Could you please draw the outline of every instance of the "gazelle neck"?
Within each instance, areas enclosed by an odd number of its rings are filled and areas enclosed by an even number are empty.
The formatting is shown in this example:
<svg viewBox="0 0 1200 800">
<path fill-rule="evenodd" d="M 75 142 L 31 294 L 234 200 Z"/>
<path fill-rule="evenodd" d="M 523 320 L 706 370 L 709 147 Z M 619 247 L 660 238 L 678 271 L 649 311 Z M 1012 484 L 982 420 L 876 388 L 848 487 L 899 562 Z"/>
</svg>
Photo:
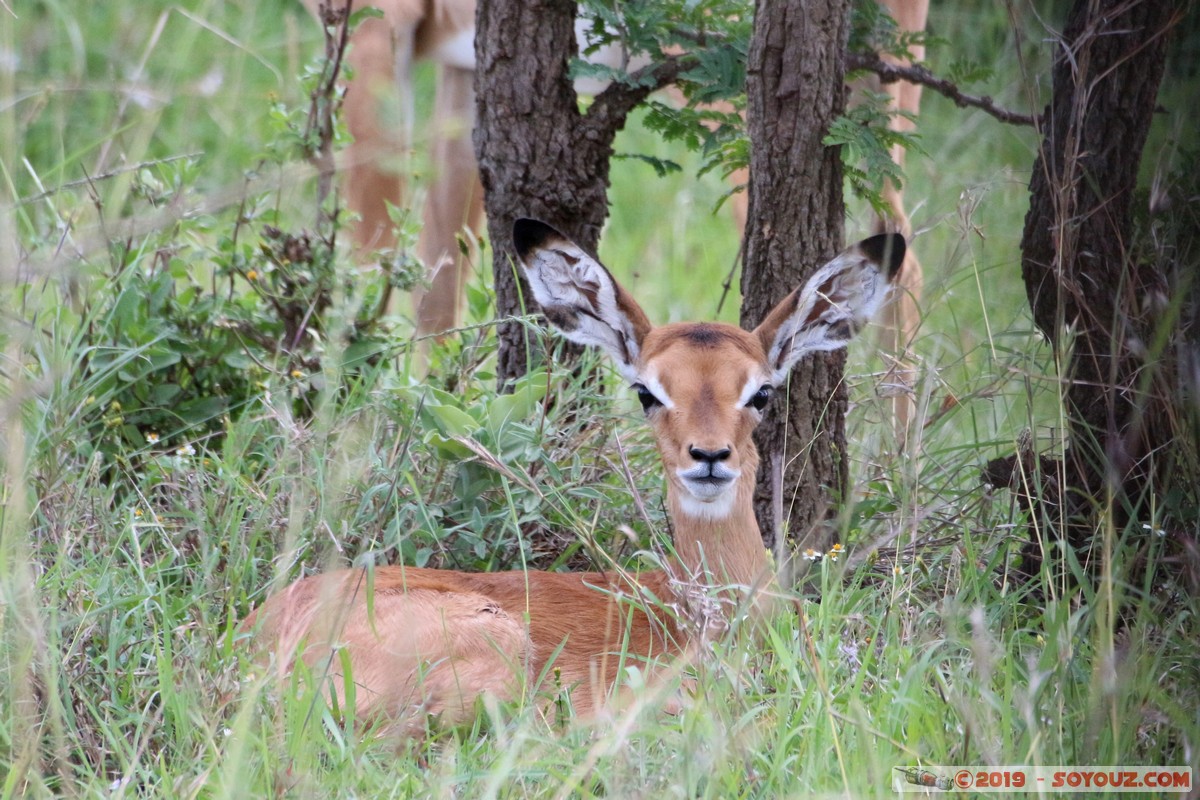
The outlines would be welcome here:
<svg viewBox="0 0 1200 800">
<path fill-rule="evenodd" d="M 791 368 L 809 353 L 841 350 L 883 305 L 903 262 L 907 245 L 900 234 L 881 234 L 858 243 L 813 272 L 806 283 L 783 298 L 751 332 L 725 323 L 678 323 L 655 327 L 635 300 L 592 255 L 546 223 L 520 218 L 513 225 L 513 244 L 533 294 L 548 320 L 574 343 L 602 347 L 635 390 L 651 426 L 668 478 L 668 502 L 675 529 L 675 545 L 679 560 L 665 574 L 673 594 L 693 607 L 692 598 L 716 597 L 723 608 L 737 594 L 751 594 L 751 616 L 763 617 L 776 587 L 771 560 L 763 546 L 752 508 L 758 459 L 750 434 L 760 422 L 773 388 L 782 384 Z"/>
<path fill-rule="evenodd" d="M 674 526 L 674 543 L 678 561 L 676 578 L 700 589 L 717 589 L 742 594 L 734 601 L 739 605 L 752 598 L 757 617 L 766 614 L 771 606 L 766 597 L 775 594 L 778 587 L 772 560 L 763 544 L 753 505 L 754 484 L 752 480 L 741 480 L 726 514 L 704 513 L 700 503 L 681 496 L 683 491 L 670 484 L 667 492 L 668 506 Z M 753 477 L 755 471 L 751 468 L 747 477 Z"/>
</svg>

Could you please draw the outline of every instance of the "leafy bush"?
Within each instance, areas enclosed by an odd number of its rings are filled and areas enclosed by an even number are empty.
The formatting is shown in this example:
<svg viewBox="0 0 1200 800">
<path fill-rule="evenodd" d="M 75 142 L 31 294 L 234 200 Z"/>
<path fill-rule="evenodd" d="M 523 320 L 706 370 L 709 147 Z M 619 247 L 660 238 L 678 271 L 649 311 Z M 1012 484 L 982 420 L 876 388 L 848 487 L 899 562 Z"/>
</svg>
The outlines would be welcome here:
<svg viewBox="0 0 1200 800">
<path fill-rule="evenodd" d="M 283 391 L 291 397 L 296 416 L 309 417 L 326 369 L 357 365 L 378 356 L 389 340 L 367 297 L 351 320 L 330 318 L 341 311 L 334 296 L 353 297 L 364 282 L 353 267 L 339 266 L 328 241 L 305 231 L 287 233 L 273 225 L 278 216 L 264 206 L 245 210 L 213 247 L 186 243 L 188 230 L 172 231 L 172 242 L 153 235 L 140 243 L 122 242 L 112 247 L 110 272 L 91 295 L 74 379 L 88 388 L 88 407 L 77 443 L 118 455 L 144 446 L 218 437 L 231 419 L 249 410 L 265 392 Z"/>
<path fill-rule="evenodd" d="M 330 196 L 327 181 L 317 185 L 315 228 L 296 228 L 281 210 L 282 187 L 256 190 L 250 174 L 240 204 L 231 212 L 180 218 L 162 228 L 111 242 L 107 263 L 84 289 L 85 307 L 69 382 L 87 389 L 75 444 L 83 457 L 98 451 L 121 460 L 143 448 L 191 450 L 195 441 L 219 439 L 231 421 L 253 409 L 265 393 L 287 394 L 294 417 L 309 418 L 319 392 L 336 399 L 339 386 L 326 386 L 326 375 L 361 374 L 361 366 L 376 362 L 393 341 L 384 319 L 390 286 L 370 279 L 347 259 L 339 259 L 336 243 L 343 222 L 336 196 Z M 342 95 L 334 59 L 316 58 L 302 75 L 308 101 L 295 109 L 280 101 L 273 104 L 271 117 L 275 133 L 260 164 L 282 170 L 299 158 L 318 164 L 346 139 L 337 121 Z M 190 163 L 170 161 L 139 172 L 121 215 L 131 217 L 167 210 L 188 191 L 195 172 Z M 416 265 L 412 259 L 391 253 L 382 258 L 389 280 L 411 289 Z M 336 45 L 336 24 L 354 24 L 375 12 L 364 12 L 347 21 L 331 20 L 326 40 Z"/>
</svg>

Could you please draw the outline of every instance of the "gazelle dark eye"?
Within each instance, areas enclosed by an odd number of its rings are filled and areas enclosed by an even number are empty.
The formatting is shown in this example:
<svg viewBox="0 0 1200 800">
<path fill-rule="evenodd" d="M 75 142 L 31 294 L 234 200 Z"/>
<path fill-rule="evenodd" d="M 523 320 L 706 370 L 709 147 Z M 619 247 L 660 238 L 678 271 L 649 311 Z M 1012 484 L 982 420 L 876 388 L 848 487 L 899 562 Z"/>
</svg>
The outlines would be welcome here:
<svg viewBox="0 0 1200 800">
<path fill-rule="evenodd" d="M 747 406 L 755 409 L 761 411 L 765 408 L 771 397 L 774 390 L 772 386 L 763 384 L 747 402 Z"/>
<path fill-rule="evenodd" d="M 638 398 L 643 408 L 644 412 L 649 412 L 654 408 L 662 405 L 656 396 L 641 383 L 636 383 L 631 387 L 638 393 Z"/>
</svg>

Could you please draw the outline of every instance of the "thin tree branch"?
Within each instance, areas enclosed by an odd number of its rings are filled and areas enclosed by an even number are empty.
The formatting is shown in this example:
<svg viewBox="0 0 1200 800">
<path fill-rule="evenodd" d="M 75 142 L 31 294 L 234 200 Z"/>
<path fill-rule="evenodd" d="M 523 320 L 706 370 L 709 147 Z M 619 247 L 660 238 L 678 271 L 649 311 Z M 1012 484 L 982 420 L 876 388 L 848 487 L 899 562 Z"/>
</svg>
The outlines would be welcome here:
<svg viewBox="0 0 1200 800">
<path fill-rule="evenodd" d="M 951 81 L 938 77 L 926 68 L 918 65 L 905 66 L 888 63 L 875 53 L 848 53 L 846 57 L 846 69 L 873 72 L 884 84 L 902 80 L 930 88 L 950 99 L 958 106 L 963 108 L 972 107 L 981 110 L 1002 122 L 1010 124 L 1038 127 L 1042 116 L 1022 113 L 1000 107 L 989 96 L 976 96 L 965 94 Z"/>
<path fill-rule="evenodd" d="M 303 141 L 311 148 L 307 158 L 318 169 L 317 202 L 317 229 L 324 230 L 324 223 L 334 222 L 338 210 L 331 213 L 325 210 L 325 201 L 332 192 L 335 173 L 334 144 L 337 117 L 343 101 L 339 93 L 339 78 L 348 48 L 354 0 L 344 0 L 343 6 L 335 7 L 324 0 L 320 3 L 318 13 L 322 22 L 325 38 L 325 57 L 320 78 L 310 93 L 310 103 Z"/>
<path fill-rule="evenodd" d="M 696 66 L 699 61 L 694 56 L 685 55 L 667 56 L 661 61 L 648 65 L 629 74 L 628 82 L 613 82 L 596 96 L 585 117 L 588 123 L 602 135 L 610 138 L 624 126 L 627 115 L 653 93 L 675 82 L 682 73 Z"/>
<path fill-rule="evenodd" d="M 203 151 L 198 151 L 138 163 L 117 168 L 104 173 L 81 179 L 66 182 L 32 196 L 16 200 L 12 205 L 6 206 L 3 210 L 9 210 L 34 203 L 68 189 L 91 184 L 116 177 L 120 175 L 182 160 L 199 158 L 205 155 Z M 4 0 L 0 0 L 2 6 Z"/>
</svg>

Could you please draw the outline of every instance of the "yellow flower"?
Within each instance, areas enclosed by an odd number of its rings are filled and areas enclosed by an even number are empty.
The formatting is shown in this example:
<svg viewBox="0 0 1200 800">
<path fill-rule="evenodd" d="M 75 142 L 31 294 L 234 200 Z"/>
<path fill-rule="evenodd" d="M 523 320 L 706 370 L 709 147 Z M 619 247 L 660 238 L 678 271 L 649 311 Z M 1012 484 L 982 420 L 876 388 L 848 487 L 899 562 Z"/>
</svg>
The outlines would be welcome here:
<svg viewBox="0 0 1200 800">
<path fill-rule="evenodd" d="M 140 518 L 143 516 L 143 510 L 140 508 L 135 508 L 133 513 L 135 517 Z"/>
<path fill-rule="evenodd" d="M 245 277 L 250 281 L 254 281 L 258 279 L 258 274 L 256 270 L 251 269 L 247 272 Z"/>
<path fill-rule="evenodd" d="M 304 373 L 298 369 L 293 369 L 290 374 L 295 379 L 299 379 L 304 377 Z"/>
</svg>

